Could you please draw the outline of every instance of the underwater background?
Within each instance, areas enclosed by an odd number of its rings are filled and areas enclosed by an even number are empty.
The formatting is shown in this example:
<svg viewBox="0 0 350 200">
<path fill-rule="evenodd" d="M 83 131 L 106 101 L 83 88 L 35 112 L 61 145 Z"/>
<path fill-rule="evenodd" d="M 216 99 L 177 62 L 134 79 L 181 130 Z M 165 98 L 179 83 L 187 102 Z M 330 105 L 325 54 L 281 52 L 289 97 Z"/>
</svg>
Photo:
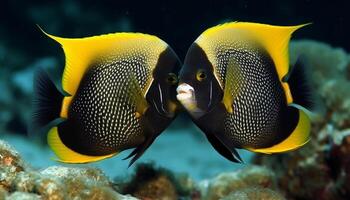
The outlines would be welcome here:
<svg viewBox="0 0 350 200">
<path fill-rule="evenodd" d="M 290 199 L 350 199 L 350 51 L 349 4 L 346 0 L 322 1 L 313 0 L 259 1 L 234 0 L 220 1 L 106 1 L 81 0 L 45 1 L 11 1 L 3 0 L 0 6 L 0 199 L 90 199 Z M 311 141 L 303 147 L 293 152 L 271 155 L 265 155 L 239 150 L 244 162 L 243 164 L 232 163 L 218 154 L 208 142 L 201 131 L 194 125 L 186 114 L 180 114 L 172 124 L 134 165 L 128 169 L 128 162 L 121 159 L 128 155 L 129 151 L 115 157 L 96 163 L 80 165 L 70 165 L 58 163 L 53 160 L 54 155 L 46 145 L 45 136 L 29 137 L 27 133 L 27 127 L 31 117 L 31 104 L 33 92 L 33 76 L 35 69 L 40 67 L 54 69 L 58 80 L 64 66 L 64 55 L 59 45 L 43 35 L 37 25 L 49 33 L 64 37 L 83 37 L 118 32 L 141 32 L 156 35 L 168 43 L 183 61 L 188 48 L 201 33 L 208 28 L 229 21 L 246 21 L 280 25 L 294 25 L 312 22 L 312 24 L 298 31 L 293 35 L 290 47 L 290 59 L 292 65 L 300 54 L 306 57 L 311 73 L 311 79 L 317 98 L 319 115 L 313 119 Z"/>
</svg>

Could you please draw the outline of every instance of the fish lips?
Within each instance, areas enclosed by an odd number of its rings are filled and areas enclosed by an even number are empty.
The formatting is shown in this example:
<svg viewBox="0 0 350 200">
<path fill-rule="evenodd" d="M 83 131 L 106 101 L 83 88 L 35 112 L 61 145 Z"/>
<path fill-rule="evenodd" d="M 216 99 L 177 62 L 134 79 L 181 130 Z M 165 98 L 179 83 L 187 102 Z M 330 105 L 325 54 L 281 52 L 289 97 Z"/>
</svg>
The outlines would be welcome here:
<svg viewBox="0 0 350 200">
<path fill-rule="evenodd" d="M 197 118 L 201 117 L 205 112 L 199 108 L 198 107 L 194 88 L 190 85 L 186 83 L 180 83 L 176 90 L 177 92 L 177 96 L 176 96 L 178 100 L 183 106 L 191 115 L 192 117 Z"/>
</svg>

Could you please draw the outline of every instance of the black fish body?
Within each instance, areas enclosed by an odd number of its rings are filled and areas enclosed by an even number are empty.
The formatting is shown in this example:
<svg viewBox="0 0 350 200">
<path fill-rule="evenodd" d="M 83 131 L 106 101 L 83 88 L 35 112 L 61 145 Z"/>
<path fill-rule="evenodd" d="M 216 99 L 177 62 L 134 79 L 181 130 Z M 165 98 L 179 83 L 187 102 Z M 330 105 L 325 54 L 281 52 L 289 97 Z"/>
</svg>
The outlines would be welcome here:
<svg viewBox="0 0 350 200">
<path fill-rule="evenodd" d="M 177 81 L 177 74 L 179 63 L 177 56 L 166 43 L 154 36 L 136 33 L 118 33 L 81 39 L 66 39 L 46 34 L 61 44 L 66 54 L 66 66 L 62 78 L 62 88 L 68 95 L 63 96 L 49 79 L 46 73 L 42 71 L 37 77 L 36 83 L 45 83 L 46 87 L 42 84 L 36 84 L 37 98 L 35 109 L 34 126 L 38 129 L 56 118 L 61 118 L 62 122 L 51 128 L 48 134 L 48 143 L 61 161 L 75 163 L 91 162 L 110 157 L 126 149 L 135 148 L 129 157 L 134 156 L 130 163 L 131 164 L 142 155 L 160 133 L 168 126 L 175 117 L 177 108 L 175 89 Z M 54 98 L 61 100 L 53 104 L 46 103 Z"/>
<path fill-rule="evenodd" d="M 311 107 L 308 101 L 298 97 L 307 98 L 304 96 L 295 94 L 310 90 L 304 87 L 301 91 L 294 90 L 296 85 L 301 84 L 297 76 L 303 76 L 299 68 L 298 71 L 289 69 L 288 56 L 288 43 L 291 33 L 302 26 L 288 27 L 281 27 L 259 24 L 238 22 L 221 25 L 207 30 L 193 43 L 186 56 L 183 67 L 180 73 L 180 84 L 178 88 L 178 99 L 192 116 L 193 120 L 206 135 L 216 150 L 225 157 L 234 162 L 241 160 L 234 148 L 243 148 L 253 151 L 265 153 L 274 153 L 292 150 L 301 146 L 309 140 L 310 122 L 303 109 L 299 109 L 293 104 L 298 104 L 307 108 Z M 287 76 L 294 77 L 289 80 L 285 80 Z"/>
</svg>

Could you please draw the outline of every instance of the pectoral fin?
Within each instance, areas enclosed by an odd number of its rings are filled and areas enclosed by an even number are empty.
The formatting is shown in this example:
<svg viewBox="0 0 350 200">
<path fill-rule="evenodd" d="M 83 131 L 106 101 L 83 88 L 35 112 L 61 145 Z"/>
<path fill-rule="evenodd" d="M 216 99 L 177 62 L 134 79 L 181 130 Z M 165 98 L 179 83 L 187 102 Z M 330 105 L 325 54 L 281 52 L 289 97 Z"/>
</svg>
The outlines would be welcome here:
<svg viewBox="0 0 350 200">
<path fill-rule="evenodd" d="M 149 106 L 149 105 L 146 99 L 143 94 L 135 75 L 131 73 L 130 73 L 128 77 L 129 77 L 127 93 L 126 92 L 126 97 L 131 100 L 131 101 L 136 107 L 136 115 L 138 118 L 144 115 Z"/>
<path fill-rule="evenodd" d="M 232 109 L 233 101 L 238 95 L 242 84 L 244 84 L 243 81 L 242 75 L 236 62 L 232 59 L 230 59 L 227 64 L 225 80 L 224 93 L 223 99 L 222 101 L 228 113 L 233 113 L 233 107 Z"/>
</svg>

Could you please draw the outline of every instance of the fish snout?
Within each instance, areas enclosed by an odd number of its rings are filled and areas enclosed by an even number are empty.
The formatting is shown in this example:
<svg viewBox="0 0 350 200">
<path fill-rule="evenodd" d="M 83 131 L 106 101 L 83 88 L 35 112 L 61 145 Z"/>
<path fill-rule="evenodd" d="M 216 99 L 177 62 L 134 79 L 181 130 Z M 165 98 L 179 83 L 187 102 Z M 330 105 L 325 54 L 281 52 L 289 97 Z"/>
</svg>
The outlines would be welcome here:
<svg viewBox="0 0 350 200">
<path fill-rule="evenodd" d="M 186 83 L 182 83 L 177 87 L 176 92 L 177 90 L 177 98 L 180 102 L 184 100 L 193 99 L 194 99 L 195 96 L 194 89 L 192 86 Z"/>
<path fill-rule="evenodd" d="M 195 118 L 197 118 L 201 117 L 204 113 L 199 107 L 198 109 L 197 100 L 196 102 L 195 92 L 194 88 L 190 85 L 186 83 L 181 83 L 177 88 L 177 98 L 179 101 L 190 114 L 192 116 Z"/>
</svg>

